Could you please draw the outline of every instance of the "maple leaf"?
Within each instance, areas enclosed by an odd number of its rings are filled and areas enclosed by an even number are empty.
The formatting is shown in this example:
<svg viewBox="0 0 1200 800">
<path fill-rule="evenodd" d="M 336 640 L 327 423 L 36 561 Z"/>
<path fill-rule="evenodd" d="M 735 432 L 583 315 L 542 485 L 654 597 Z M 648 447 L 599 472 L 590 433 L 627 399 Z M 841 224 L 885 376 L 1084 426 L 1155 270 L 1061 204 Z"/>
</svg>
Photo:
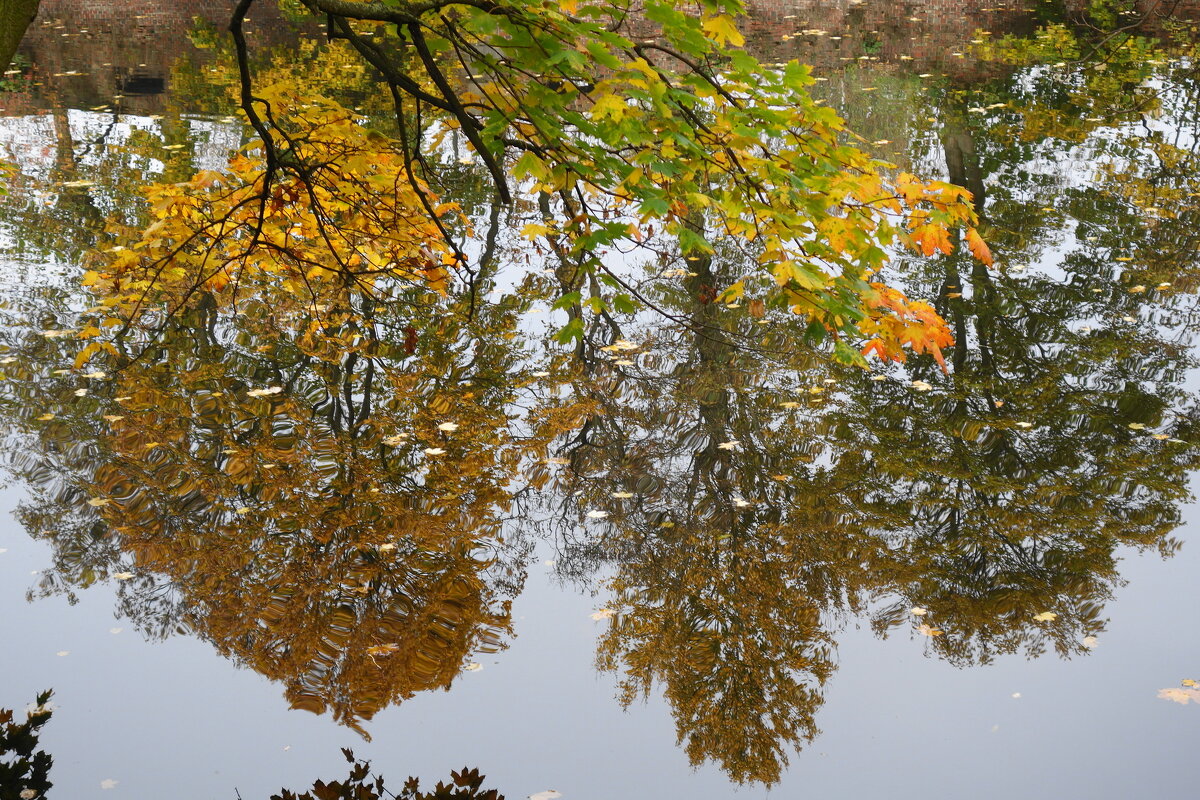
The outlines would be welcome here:
<svg viewBox="0 0 1200 800">
<path fill-rule="evenodd" d="M 974 227 L 971 227 L 966 230 L 965 238 L 969 248 L 974 257 L 988 266 L 992 266 L 994 262 L 991 252 L 987 245 Z"/>
</svg>

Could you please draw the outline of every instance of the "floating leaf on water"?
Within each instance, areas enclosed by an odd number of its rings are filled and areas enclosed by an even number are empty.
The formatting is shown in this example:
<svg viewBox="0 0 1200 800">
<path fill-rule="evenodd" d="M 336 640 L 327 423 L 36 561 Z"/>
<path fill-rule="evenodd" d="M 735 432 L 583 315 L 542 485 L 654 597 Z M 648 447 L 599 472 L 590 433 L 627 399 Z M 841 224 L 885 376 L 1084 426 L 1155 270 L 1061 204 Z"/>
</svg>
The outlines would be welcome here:
<svg viewBox="0 0 1200 800">
<path fill-rule="evenodd" d="M 1158 691 L 1157 697 L 1184 705 L 1191 703 L 1200 704 L 1200 689 L 1194 688 L 1165 688 Z"/>
<path fill-rule="evenodd" d="M 479 671 L 483 669 L 483 665 L 476 662 L 470 662 L 463 667 L 464 671 L 471 672 Z"/>
<path fill-rule="evenodd" d="M 129 580 L 135 577 L 134 573 L 130 572 L 120 572 L 112 574 L 115 579 L 123 581 L 125 580 Z"/>
<path fill-rule="evenodd" d="M 598 610 L 590 615 L 593 620 L 598 621 L 611 618 L 616 614 L 615 610 L 606 607 Z"/>
<path fill-rule="evenodd" d="M 568 459 L 564 458 L 556 457 L 552 457 L 544 459 L 542 463 L 553 465 L 566 465 L 570 463 Z"/>
<path fill-rule="evenodd" d="M 120 627 L 114 627 L 109 629 L 109 633 L 114 635 L 119 634 L 124 630 Z"/>
<path fill-rule="evenodd" d="M 47 421 L 51 420 L 55 418 L 55 414 L 51 413 L 47 413 L 35 418 L 39 421 Z"/>
<path fill-rule="evenodd" d="M 88 395 L 88 389 L 84 388 L 74 390 L 74 395 L 80 397 Z"/>
<path fill-rule="evenodd" d="M 70 651 L 66 650 L 61 650 L 56 653 L 57 656 L 62 657 L 69 655 Z"/>
<path fill-rule="evenodd" d="M 737 440 L 732 440 L 718 444 L 718 449 L 727 450 L 733 450 L 740 446 L 740 442 Z"/>
<path fill-rule="evenodd" d="M 399 645 L 395 643 L 389 643 L 366 647 L 367 654 L 371 656 L 387 656 L 399 650 Z"/>
<path fill-rule="evenodd" d="M 635 494 L 630 492 L 611 492 L 611 497 L 619 499 L 627 499 L 635 497 Z"/>
<path fill-rule="evenodd" d="M 118 785 L 119 781 L 112 779 L 105 779 L 100 782 L 100 787 L 105 790 L 109 790 L 113 789 Z"/>
<path fill-rule="evenodd" d="M 918 633 L 925 636 L 932 637 L 942 635 L 943 631 L 940 629 L 932 627 L 923 623 L 918 626 Z"/>
<path fill-rule="evenodd" d="M 1043 622 L 1051 622 L 1057 619 L 1058 615 L 1053 612 L 1048 611 L 1037 614 L 1032 618 L 1036 621 Z"/>
<path fill-rule="evenodd" d="M 423 452 L 428 456 L 439 456 L 445 454 L 446 451 L 442 448 L 436 447 L 431 448 L 425 448 Z"/>
<path fill-rule="evenodd" d="M 87 501 L 88 505 L 95 507 L 105 506 L 111 502 L 108 498 L 92 498 Z"/>
<path fill-rule="evenodd" d="M 528 796 L 528 800 L 554 800 L 563 796 L 560 792 L 551 789 L 536 793 Z"/>
<path fill-rule="evenodd" d="M 453 432 L 460 428 L 458 424 L 451 422 L 445 422 L 447 423 L 442 423 L 437 426 L 439 431 L 448 432 Z"/>
<path fill-rule="evenodd" d="M 910 614 L 917 616 L 925 616 L 928 612 L 926 608 L 917 606 L 910 609 Z"/>
<path fill-rule="evenodd" d="M 1141 430 L 1145 428 L 1145 425 L 1141 423 L 1129 423 L 1128 428 L 1132 430 Z"/>
<path fill-rule="evenodd" d="M 609 512 L 597 510 L 587 511 L 586 516 L 589 518 L 595 519 L 599 519 L 606 518 L 609 514 Z"/>
<path fill-rule="evenodd" d="M 1024 429 L 1030 429 L 1035 426 L 1031 423 L 1022 421 L 1014 424 L 1018 427 Z"/>
<path fill-rule="evenodd" d="M 746 508 L 751 506 L 754 504 L 751 502 L 739 497 L 740 498 L 734 498 L 734 503 L 737 508 Z"/>
<path fill-rule="evenodd" d="M 1093 636 L 1085 636 L 1082 641 L 1082 646 L 1089 650 L 1094 648 L 1098 646 L 1098 641 L 1097 637 Z"/>
</svg>

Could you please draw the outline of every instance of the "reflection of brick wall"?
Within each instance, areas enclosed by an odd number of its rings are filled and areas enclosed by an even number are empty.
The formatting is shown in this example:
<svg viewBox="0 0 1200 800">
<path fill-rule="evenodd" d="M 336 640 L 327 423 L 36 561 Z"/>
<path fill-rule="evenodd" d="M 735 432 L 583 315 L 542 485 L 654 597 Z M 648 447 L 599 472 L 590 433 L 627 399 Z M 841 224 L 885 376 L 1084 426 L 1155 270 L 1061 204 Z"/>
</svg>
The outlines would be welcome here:
<svg viewBox="0 0 1200 800">
<path fill-rule="evenodd" d="M 122 109 L 135 113 L 154 113 L 162 110 L 163 94 L 146 94 L 160 85 L 167 90 L 172 65 L 180 57 L 198 57 L 188 38 L 198 21 L 221 30 L 226 29 L 235 0 L 41 0 L 39 12 L 19 51 L 36 65 L 34 95 L 55 94 L 59 104 L 86 108 L 110 102 L 115 94 L 123 93 Z M 248 36 L 261 42 L 275 43 L 289 33 L 273 2 L 261 2 L 249 16 Z M 20 104 L 20 98 L 0 96 L 0 105 L 8 115 Z M 63 75 L 74 70 L 79 75 Z"/>
<path fill-rule="evenodd" d="M 977 29 L 985 29 L 997 34 L 1026 32 L 1034 25 L 1026 11 L 1040 0 L 747 0 L 749 16 L 740 22 L 750 50 L 766 62 L 797 59 L 827 70 L 862 59 L 897 63 L 910 60 L 916 71 L 943 72 L 961 80 L 977 80 L 988 67 L 960 55 Z M 85 108 L 109 102 L 119 90 L 140 83 L 144 91 L 160 80 L 167 91 L 171 65 L 180 57 L 199 58 L 186 38 L 198 19 L 223 31 L 236 0 L 42 0 L 39 13 L 20 50 L 37 65 L 35 80 L 42 83 L 26 95 L 0 95 L 0 108 L 9 115 L 39 95 L 54 94 L 58 103 Z M 261 0 L 250 14 L 249 34 L 260 43 L 286 42 L 290 32 L 273 1 Z M 163 95 L 134 96 L 128 91 L 121 107 L 130 112 L 151 113 L 162 111 Z M 1200 0 L 1181 0 L 1176 7 L 1178 16 L 1200 18 Z M 1145 14 L 1173 5 L 1173 0 L 1137 0 Z M 636 19 L 629 23 L 633 35 L 652 35 L 653 27 Z M 1081 13 L 1088 0 L 1065 0 L 1072 13 Z M 74 70 L 80 75 L 60 75 Z"/>
</svg>

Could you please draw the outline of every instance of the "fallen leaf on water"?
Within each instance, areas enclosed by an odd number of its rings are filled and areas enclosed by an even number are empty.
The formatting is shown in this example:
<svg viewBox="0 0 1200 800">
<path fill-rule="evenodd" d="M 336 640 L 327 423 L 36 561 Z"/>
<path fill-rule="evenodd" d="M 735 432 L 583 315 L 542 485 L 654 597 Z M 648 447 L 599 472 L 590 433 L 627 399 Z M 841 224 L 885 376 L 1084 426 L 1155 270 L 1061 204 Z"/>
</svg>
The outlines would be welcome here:
<svg viewBox="0 0 1200 800">
<path fill-rule="evenodd" d="M 69 655 L 70 651 L 66 650 L 61 650 L 56 653 L 56 655 L 60 657 L 64 657 Z"/>
<path fill-rule="evenodd" d="M 81 388 L 74 391 L 74 395 L 80 397 L 88 395 L 88 389 L 84 388 Z"/>
<path fill-rule="evenodd" d="M 448 432 L 453 432 L 460 428 L 458 424 L 451 422 L 447 422 L 438 425 L 437 427 L 439 431 Z"/>
<path fill-rule="evenodd" d="M 120 634 L 124 629 L 120 627 L 114 627 L 109 629 L 109 634 Z"/>
<path fill-rule="evenodd" d="M 737 448 L 741 443 L 737 440 L 732 440 L 718 444 L 718 449 L 727 450 L 733 450 Z"/>
<path fill-rule="evenodd" d="M 554 800 L 563 796 L 561 793 L 555 790 L 548 790 L 540 792 L 528 796 L 529 800 Z"/>
<path fill-rule="evenodd" d="M 598 621 L 611 618 L 617 613 L 613 609 L 607 608 L 602 608 L 591 614 L 591 619 Z"/>
<path fill-rule="evenodd" d="M 386 552 L 394 550 L 397 548 L 397 544 L 389 542 L 379 545 L 378 549 L 382 552 Z"/>
<path fill-rule="evenodd" d="M 910 614 L 918 616 L 923 616 L 928 613 L 927 609 L 922 607 L 914 607 L 910 609 Z"/>
<path fill-rule="evenodd" d="M 570 463 L 568 459 L 565 458 L 555 457 L 543 459 L 543 463 L 553 465 L 566 465 Z"/>
<path fill-rule="evenodd" d="M 366 650 L 367 654 L 373 656 L 384 656 L 389 655 L 399 650 L 399 645 L 394 643 L 388 643 L 367 647 Z"/>
<path fill-rule="evenodd" d="M 918 627 L 918 632 L 919 634 L 931 637 L 937 636 L 943 634 L 943 630 L 935 628 L 923 623 Z"/>
<path fill-rule="evenodd" d="M 780 407 L 788 410 L 799 408 L 802 404 L 792 401 L 780 403 Z"/>
<path fill-rule="evenodd" d="M 1029 429 L 1033 427 L 1032 423 L 1022 421 L 1015 423 L 1016 426 L 1023 429 Z"/>
<path fill-rule="evenodd" d="M 464 671 L 472 672 L 479 671 L 483 669 L 483 665 L 476 662 L 471 662 L 464 666 Z"/>
<path fill-rule="evenodd" d="M 587 512 L 586 516 L 589 518 L 598 519 L 606 518 L 609 512 L 596 510 L 592 510 Z"/>
<path fill-rule="evenodd" d="M 1145 428 L 1145 425 L 1141 423 L 1130 423 L 1128 426 L 1129 429 L 1134 430 L 1141 430 Z"/>
<path fill-rule="evenodd" d="M 100 782 L 101 788 L 106 790 L 113 789 L 118 785 L 119 781 L 112 779 L 105 779 Z"/>
<path fill-rule="evenodd" d="M 1093 636 L 1087 636 L 1083 638 L 1082 643 L 1083 647 L 1089 649 L 1093 649 L 1098 646 L 1098 641 L 1097 637 Z"/>
<path fill-rule="evenodd" d="M 104 498 L 94 498 L 87 501 L 87 504 L 94 507 L 98 507 L 106 505 L 112 502 L 108 499 Z"/>
<path fill-rule="evenodd" d="M 1057 619 L 1058 615 L 1053 612 L 1046 611 L 1038 614 L 1033 617 L 1034 621 L 1047 622 L 1051 622 Z"/>
<path fill-rule="evenodd" d="M 1158 690 L 1158 698 L 1186 705 L 1190 702 L 1200 704 L 1200 689 L 1194 688 L 1166 688 Z"/>
<path fill-rule="evenodd" d="M 131 579 L 135 577 L 134 573 L 130 572 L 120 572 L 118 573 L 114 573 L 113 577 L 119 580 L 127 580 Z"/>
<path fill-rule="evenodd" d="M 619 499 L 626 499 L 633 498 L 636 494 L 629 492 L 612 492 L 611 497 Z"/>
<path fill-rule="evenodd" d="M 739 508 L 743 508 L 750 507 L 753 503 L 742 498 L 734 498 L 734 502 L 735 506 Z"/>
<path fill-rule="evenodd" d="M 104 415 L 103 418 L 110 423 L 119 421 L 125 418 L 124 415 Z"/>
<path fill-rule="evenodd" d="M 425 448 L 424 453 L 429 456 L 437 456 L 445 454 L 446 451 L 441 448 L 436 447 L 432 448 Z"/>
<path fill-rule="evenodd" d="M 51 420 L 55 418 L 55 414 L 51 413 L 47 413 L 35 418 L 39 421 L 47 421 Z"/>
<path fill-rule="evenodd" d="M 1190 687 L 1194 688 L 1200 686 L 1200 683 L 1193 679 L 1185 679 L 1181 681 L 1181 685 L 1185 687 Z"/>
</svg>

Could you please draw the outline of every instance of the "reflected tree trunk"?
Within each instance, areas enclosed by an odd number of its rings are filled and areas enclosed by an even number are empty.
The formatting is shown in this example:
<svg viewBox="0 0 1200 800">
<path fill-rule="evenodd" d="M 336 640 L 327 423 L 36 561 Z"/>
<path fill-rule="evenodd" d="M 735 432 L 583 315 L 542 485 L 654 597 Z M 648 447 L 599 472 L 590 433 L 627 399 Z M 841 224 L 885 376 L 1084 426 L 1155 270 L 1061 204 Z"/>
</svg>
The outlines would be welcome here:
<svg viewBox="0 0 1200 800">
<path fill-rule="evenodd" d="M 36 16 L 40 0 L 0 0 L 0 61 L 3 65 L 3 70 L 7 70 L 26 30 Z"/>
</svg>

